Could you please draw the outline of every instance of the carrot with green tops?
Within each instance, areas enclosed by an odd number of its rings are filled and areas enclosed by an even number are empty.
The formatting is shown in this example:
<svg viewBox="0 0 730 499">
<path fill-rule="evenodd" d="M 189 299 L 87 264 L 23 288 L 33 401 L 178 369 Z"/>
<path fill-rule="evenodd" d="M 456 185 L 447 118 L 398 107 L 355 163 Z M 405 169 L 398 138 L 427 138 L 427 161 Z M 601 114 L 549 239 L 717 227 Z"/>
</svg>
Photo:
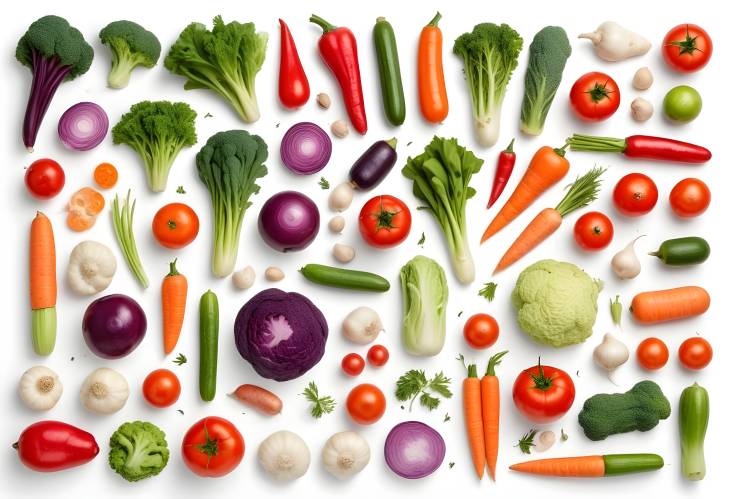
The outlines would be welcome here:
<svg viewBox="0 0 730 499">
<path fill-rule="evenodd" d="M 166 355 L 173 351 L 178 341 L 181 331 L 184 319 L 188 286 L 186 277 L 178 272 L 176 266 L 177 258 L 170 263 L 170 271 L 163 279 L 161 291 L 162 303 L 163 337 L 164 351 Z"/>
<path fill-rule="evenodd" d="M 533 156 L 524 174 L 511 196 L 486 229 L 481 238 L 481 243 L 483 243 L 510 223 L 526 209 L 545 191 L 563 178 L 568 172 L 570 164 L 565 157 L 566 144 L 561 148 L 552 148 L 545 146 L 538 149 Z"/>
<path fill-rule="evenodd" d="M 482 378 L 480 383 L 481 391 L 481 407 L 484 432 L 486 464 L 489 475 L 494 481 L 496 478 L 496 466 L 498 454 L 499 436 L 500 402 L 499 381 L 496 376 L 495 367 L 500 364 L 501 360 L 508 352 L 504 351 L 490 357 L 485 375 Z"/>
<path fill-rule="evenodd" d="M 463 400 L 465 423 L 470 450 L 475 470 L 480 480 L 483 476 L 484 470 L 486 464 L 484 430 L 482 418 L 482 402 L 480 386 L 480 381 L 478 377 L 476 365 L 471 363 L 467 368 L 467 376 L 463 382 Z"/>
<path fill-rule="evenodd" d="M 432 123 L 442 123 L 446 118 L 449 111 L 449 106 L 444 77 L 442 58 L 442 52 L 443 36 L 438 24 L 441 18 L 441 14 L 437 12 L 435 17 L 422 29 L 419 39 L 417 65 L 418 75 L 417 79 L 418 83 L 419 101 L 421 112 L 425 119 Z"/>
<path fill-rule="evenodd" d="M 493 274 L 499 272 L 514 263 L 546 239 L 559 228 L 564 217 L 576 210 L 586 206 L 596 199 L 601 185 L 600 176 L 605 172 L 605 168 L 594 168 L 575 181 L 555 209 L 547 208 L 543 210 L 530 222 L 505 253 L 495 268 Z"/>
<path fill-rule="evenodd" d="M 37 212 L 30 229 L 29 265 L 30 285 L 30 301 L 32 312 L 32 340 L 35 353 L 39 355 L 49 355 L 53 350 L 55 345 L 57 324 L 56 311 L 57 290 L 56 271 L 56 256 L 53 229 L 50 221 L 42 212 Z"/>
<path fill-rule="evenodd" d="M 653 324 L 700 315 L 707 311 L 710 305 L 710 295 L 704 288 L 697 286 L 686 286 L 674 288 L 640 293 L 633 298 L 630 309 L 633 316 L 638 322 L 646 324 Z"/>
<path fill-rule="evenodd" d="M 546 476 L 565 477 L 586 477 L 584 478 L 611 476 L 643 472 L 654 471 L 662 468 L 664 464 L 662 457 L 655 454 L 610 454 L 606 455 L 599 455 L 542 459 L 524 462 L 510 466 L 511 470 L 519 472 Z"/>
</svg>

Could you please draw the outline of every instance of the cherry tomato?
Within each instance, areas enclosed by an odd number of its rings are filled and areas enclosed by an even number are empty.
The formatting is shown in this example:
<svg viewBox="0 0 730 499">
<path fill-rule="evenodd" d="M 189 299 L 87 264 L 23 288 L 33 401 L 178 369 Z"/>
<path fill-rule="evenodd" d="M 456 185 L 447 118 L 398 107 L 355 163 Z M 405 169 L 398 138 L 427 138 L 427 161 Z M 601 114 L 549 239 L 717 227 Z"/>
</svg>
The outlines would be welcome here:
<svg viewBox="0 0 730 499">
<path fill-rule="evenodd" d="M 520 373 L 513 384 L 513 400 L 518 410 L 529 420 L 539 424 L 554 422 L 563 416 L 572 406 L 575 396 L 575 386 L 569 375 L 563 370 L 553 367 L 538 364 Z"/>
<path fill-rule="evenodd" d="M 193 425 L 185 435 L 182 444 L 183 459 L 188 468 L 196 474 L 205 477 L 221 477 L 233 471 L 243 459 L 245 448 L 244 439 L 234 424 L 224 418 L 212 416 L 204 418 Z"/>
<path fill-rule="evenodd" d="M 643 215 L 650 212 L 656 204 L 658 199 L 658 190 L 656 185 L 651 178 L 646 175 L 639 173 L 630 173 L 620 179 L 616 185 L 613 192 L 613 198 L 614 204 L 618 211 L 625 216 L 634 217 Z"/>
<path fill-rule="evenodd" d="M 713 52 L 713 43 L 707 32 L 702 28 L 693 24 L 681 24 L 670 30 L 666 35 L 662 44 L 662 54 L 665 61 L 671 68 L 679 72 L 693 72 L 702 69 L 709 61 Z"/>
<path fill-rule="evenodd" d="M 699 337 L 693 337 L 686 340 L 680 345 L 678 353 L 680 361 L 685 368 L 692 370 L 700 370 L 706 367 L 711 361 L 713 357 L 713 350 L 709 342 L 703 338 Z"/>
<path fill-rule="evenodd" d="M 471 348 L 478 349 L 484 349 L 490 347 L 497 341 L 499 334 L 499 326 L 496 320 L 490 315 L 483 313 L 479 313 L 471 316 L 466 322 L 463 329 L 463 334 L 467 343 Z"/>
<path fill-rule="evenodd" d="M 144 397 L 150 405 L 160 408 L 168 407 L 177 401 L 181 392 L 181 385 L 177 376 L 171 371 L 167 369 L 158 369 L 148 374 L 143 383 L 143 393 Z"/>
<path fill-rule="evenodd" d="M 389 359 L 389 352 L 386 347 L 382 345 L 377 344 L 370 347 L 367 353 L 367 359 L 370 364 L 375 367 L 380 367 L 386 364 Z"/>
<path fill-rule="evenodd" d="M 583 214 L 576 222 L 574 228 L 574 239 L 581 248 L 587 251 L 597 251 L 606 248 L 612 240 L 614 232 L 613 225 L 610 219 L 605 214 L 595 211 Z"/>
<path fill-rule="evenodd" d="M 159 209 L 155 215 L 152 223 L 152 227 L 155 238 L 162 246 L 172 249 L 179 249 L 184 247 L 191 243 L 198 236 L 199 226 L 199 220 L 197 214 L 188 205 L 181 203 L 170 203 Z"/>
<path fill-rule="evenodd" d="M 369 245 L 379 248 L 388 248 L 398 245 L 407 238 L 411 227 L 411 214 L 406 204 L 398 198 L 388 195 L 375 196 L 364 204 L 359 216 L 359 230 L 363 238 Z"/>
<path fill-rule="evenodd" d="M 663 367 L 667 363 L 669 356 L 669 351 L 665 343 L 657 338 L 651 337 L 643 340 L 638 346 L 636 352 L 637 360 L 642 367 L 647 370 L 657 370 Z"/>
<path fill-rule="evenodd" d="M 349 353 L 342 358 L 341 367 L 344 373 L 350 376 L 356 376 L 362 373 L 365 366 L 365 362 L 361 355 L 354 353 Z"/>
<path fill-rule="evenodd" d="M 347 411 L 351 419 L 355 422 L 362 425 L 369 425 L 378 421 L 384 414 L 386 407 L 386 400 L 384 394 L 379 388 L 372 384 L 365 383 L 356 386 L 349 392 L 346 402 Z"/>
<path fill-rule="evenodd" d="M 589 72 L 580 77 L 574 84 L 570 92 L 570 100 L 571 106 L 576 115 L 586 121 L 601 121 L 607 119 L 616 112 L 620 103 L 620 92 L 617 84 L 611 77 L 604 73 L 598 72 Z"/>
<path fill-rule="evenodd" d="M 27 188 L 31 195 L 38 199 L 48 199 L 52 198 L 61 192 L 65 184 L 65 175 L 61 166 L 54 160 L 47 158 L 35 160 L 27 169 L 25 175 L 25 183 Z"/>
<path fill-rule="evenodd" d="M 672 210 L 678 216 L 684 218 L 696 217 L 705 212 L 709 205 L 711 200 L 711 193 L 709 188 L 702 180 L 695 178 L 686 178 L 677 183 L 671 191 L 669 199 Z"/>
</svg>

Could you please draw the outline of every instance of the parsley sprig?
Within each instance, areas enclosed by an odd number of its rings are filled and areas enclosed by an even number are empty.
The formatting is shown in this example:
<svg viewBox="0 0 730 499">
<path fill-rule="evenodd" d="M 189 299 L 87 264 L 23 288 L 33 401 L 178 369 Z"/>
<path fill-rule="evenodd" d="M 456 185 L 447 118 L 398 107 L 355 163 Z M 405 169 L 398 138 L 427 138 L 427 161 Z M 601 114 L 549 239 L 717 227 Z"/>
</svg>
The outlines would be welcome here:
<svg viewBox="0 0 730 499">
<path fill-rule="evenodd" d="M 311 403 L 310 410 L 311 415 L 316 419 L 320 418 L 325 414 L 332 413 L 336 405 L 336 402 L 332 396 L 320 396 L 319 394 L 317 385 L 312 381 L 308 385 L 301 394 Z"/>
<path fill-rule="evenodd" d="M 418 399 L 420 404 L 425 407 L 430 411 L 437 409 L 441 401 L 440 396 L 444 398 L 451 398 L 453 395 L 449 388 L 451 379 L 445 376 L 443 372 L 439 372 L 431 378 L 427 378 L 424 370 L 409 370 L 396 381 L 396 396 L 399 401 L 404 402 L 410 400 L 409 411 L 410 412 L 416 399 Z"/>
</svg>

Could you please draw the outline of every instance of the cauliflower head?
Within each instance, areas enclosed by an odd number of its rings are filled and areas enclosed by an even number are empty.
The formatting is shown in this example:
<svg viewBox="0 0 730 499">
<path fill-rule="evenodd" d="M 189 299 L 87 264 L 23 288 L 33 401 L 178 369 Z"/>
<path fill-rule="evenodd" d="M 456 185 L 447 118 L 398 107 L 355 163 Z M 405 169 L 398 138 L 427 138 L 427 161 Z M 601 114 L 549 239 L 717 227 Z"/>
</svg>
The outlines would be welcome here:
<svg viewBox="0 0 730 499">
<path fill-rule="evenodd" d="M 562 347 L 583 342 L 591 335 L 597 312 L 597 298 L 603 284 L 600 280 L 591 278 L 588 274 L 572 263 L 557 261 L 548 259 L 539 261 L 524 269 L 519 276 L 511 296 L 512 303 L 517 313 L 517 321 L 521 329 L 537 342 L 555 347 Z"/>
</svg>

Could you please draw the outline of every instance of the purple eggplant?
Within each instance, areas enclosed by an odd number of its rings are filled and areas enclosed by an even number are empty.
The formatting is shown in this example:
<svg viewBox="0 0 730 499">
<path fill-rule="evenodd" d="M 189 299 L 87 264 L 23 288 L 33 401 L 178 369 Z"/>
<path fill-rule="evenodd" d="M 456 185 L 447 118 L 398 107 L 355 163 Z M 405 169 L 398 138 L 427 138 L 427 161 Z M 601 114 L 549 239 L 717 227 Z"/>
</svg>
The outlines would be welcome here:
<svg viewBox="0 0 730 499">
<path fill-rule="evenodd" d="M 350 180 L 354 187 L 360 190 L 367 191 L 377 186 L 387 175 L 392 169 L 397 159 L 396 146 L 397 140 L 394 138 L 386 141 L 382 140 L 378 141 L 371 145 L 355 162 L 351 168 L 349 174 Z"/>
</svg>

